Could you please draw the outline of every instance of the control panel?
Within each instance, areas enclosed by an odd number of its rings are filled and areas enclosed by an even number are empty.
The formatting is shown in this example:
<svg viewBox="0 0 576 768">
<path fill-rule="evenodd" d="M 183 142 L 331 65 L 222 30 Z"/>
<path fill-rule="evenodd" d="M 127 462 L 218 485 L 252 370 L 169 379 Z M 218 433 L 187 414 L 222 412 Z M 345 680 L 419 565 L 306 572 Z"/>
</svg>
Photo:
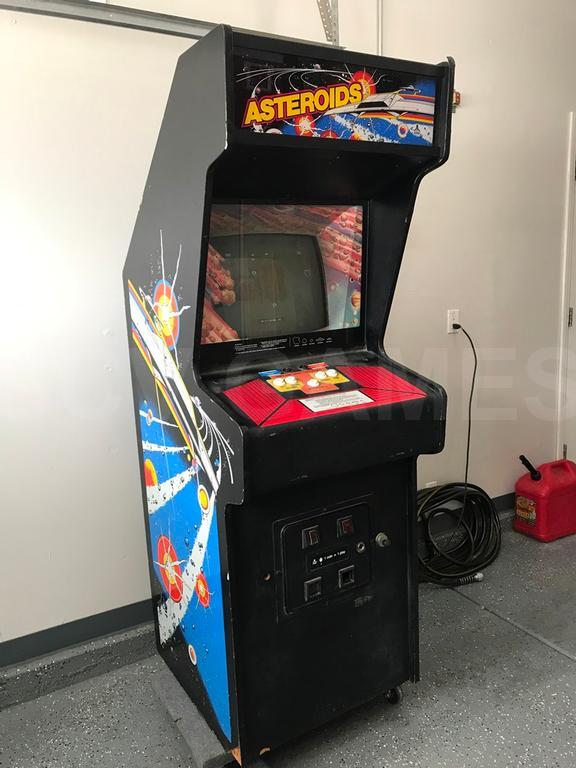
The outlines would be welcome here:
<svg viewBox="0 0 576 768">
<path fill-rule="evenodd" d="M 337 391 L 343 387 L 341 385 L 350 383 L 350 379 L 345 376 L 337 369 L 329 367 L 325 362 L 312 363 L 297 370 L 284 372 L 280 370 L 263 371 L 259 374 L 272 388 L 281 393 L 318 394 Z"/>
<path fill-rule="evenodd" d="M 280 531 L 284 584 L 284 607 L 288 614 L 316 603 L 343 597 L 369 582 L 371 573 L 369 508 L 367 503 L 356 503 L 343 507 L 287 524 Z"/>
<path fill-rule="evenodd" d="M 425 392 L 381 365 L 327 363 L 320 361 L 313 361 L 296 368 L 274 369 L 261 371 L 242 382 L 217 390 L 253 423 L 261 427 L 276 426 L 355 410 L 388 406 L 393 404 L 426 397 Z"/>
</svg>

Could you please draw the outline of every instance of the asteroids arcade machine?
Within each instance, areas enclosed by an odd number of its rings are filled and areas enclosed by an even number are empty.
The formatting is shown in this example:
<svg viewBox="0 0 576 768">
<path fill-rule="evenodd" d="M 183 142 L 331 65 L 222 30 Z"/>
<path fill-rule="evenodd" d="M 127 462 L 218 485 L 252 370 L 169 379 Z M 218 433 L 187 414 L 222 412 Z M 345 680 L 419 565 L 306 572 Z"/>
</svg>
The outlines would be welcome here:
<svg viewBox="0 0 576 768">
<path fill-rule="evenodd" d="M 383 338 L 419 181 L 448 158 L 453 68 L 451 61 L 436 66 L 381 58 L 218 27 L 180 57 L 124 271 L 132 376 L 159 651 L 230 753 L 243 763 L 418 675 L 417 592 L 415 537 L 416 456 L 442 450 L 446 401 L 442 388 L 388 359 Z"/>
</svg>

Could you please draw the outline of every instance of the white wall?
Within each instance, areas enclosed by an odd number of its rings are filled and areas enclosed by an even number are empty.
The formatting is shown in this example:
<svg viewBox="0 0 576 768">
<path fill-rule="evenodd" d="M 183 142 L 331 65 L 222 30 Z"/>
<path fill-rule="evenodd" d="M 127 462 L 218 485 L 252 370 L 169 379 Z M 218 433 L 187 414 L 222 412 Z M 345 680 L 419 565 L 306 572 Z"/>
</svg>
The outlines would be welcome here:
<svg viewBox="0 0 576 768">
<path fill-rule="evenodd" d="M 2 393 L 0 458 L 2 523 L 0 543 L 0 641 L 143 599 L 147 588 L 144 530 L 139 507 L 139 487 L 125 335 L 121 270 L 142 192 L 176 57 L 187 45 L 180 40 L 22 14 L 0 13 L 0 69 L 3 73 L 2 90 L 0 201 L 4 333 L 0 358 Z"/>
<path fill-rule="evenodd" d="M 4 320 L 0 359 L 2 407 L 0 420 L 0 642 L 146 598 L 149 593 L 126 343 L 121 273 L 177 58 L 193 41 L 109 27 L 0 11 L 0 56 L 2 117 L 0 121 L 0 258 L 2 281 L 1 315 Z M 299 0 L 298 9 L 292 4 L 258 0 L 247 2 L 149 2 L 147 8 L 324 41 L 323 30 L 314 0 Z M 376 36 L 371 14 L 355 17 L 353 29 L 347 22 L 354 0 L 342 4 L 343 42 L 356 36 L 359 46 L 374 49 Z"/>
<path fill-rule="evenodd" d="M 449 163 L 424 180 L 419 195 L 386 341 L 408 364 L 425 371 L 448 387 L 449 399 L 447 445 L 443 455 L 420 459 L 420 481 L 461 479 L 464 465 L 465 415 L 471 357 L 464 337 L 446 334 L 446 309 L 461 308 L 461 321 L 477 341 L 480 352 L 480 377 L 473 431 L 471 478 L 494 495 L 509 493 L 520 472 L 517 455 L 525 452 L 537 462 L 554 459 L 557 351 L 569 110 L 576 108 L 574 31 L 576 20 L 576 5 L 570 0 L 557 0 L 548 6 L 536 0 L 489 0 L 461 3 L 454 0 L 385 0 L 384 43 L 386 54 L 435 62 L 451 54 L 456 60 L 456 88 L 462 92 L 462 105 L 454 116 L 452 150 Z"/>
<path fill-rule="evenodd" d="M 3 333 L 0 360 L 4 408 L 0 413 L 0 585 L 0 641 L 143 599 L 148 593 L 143 523 L 141 514 L 120 275 L 177 56 L 191 43 L 177 38 L 0 11 L 0 70 L 3 74 L 0 131 L 0 194 Z M 507 388 L 480 386 L 471 478 L 495 495 L 510 491 L 518 471 L 515 456 L 523 450 L 540 462 L 554 451 L 554 422 L 537 417 L 529 397 L 553 407 L 555 394 L 528 369 L 532 354 L 557 342 L 567 115 L 576 100 L 571 80 L 575 62 L 571 37 L 576 10 L 568 0 L 556 0 L 553 11 L 535 0 L 460 2 L 445 0 L 387 0 L 384 17 L 386 54 L 435 62 L 450 54 L 457 59 L 457 87 L 463 92 L 463 106 L 455 116 L 453 150 L 449 164 L 423 181 L 386 341 L 402 359 L 447 385 L 450 401 L 447 450 L 440 456 L 423 458 L 421 479 L 453 480 L 462 477 L 464 437 L 463 412 L 470 359 L 463 337 L 445 335 L 445 309 L 456 307 L 480 346 L 482 375 L 505 376 Z M 324 40 L 314 0 L 138 1 L 132 5 L 310 39 Z M 374 0 L 340 0 L 342 44 L 361 50 L 376 50 Z M 492 407 L 516 409 L 512 417 L 502 421 L 486 412 Z"/>
</svg>

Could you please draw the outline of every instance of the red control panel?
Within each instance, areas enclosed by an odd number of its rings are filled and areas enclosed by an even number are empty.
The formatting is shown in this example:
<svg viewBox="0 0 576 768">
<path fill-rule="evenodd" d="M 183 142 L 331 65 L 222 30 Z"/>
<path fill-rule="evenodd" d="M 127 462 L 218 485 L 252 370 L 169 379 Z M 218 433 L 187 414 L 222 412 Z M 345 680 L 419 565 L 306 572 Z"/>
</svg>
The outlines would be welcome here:
<svg viewBox="0 0 576 768">
<path fill-rule="evenodd" d="M 316 362 L 292 371 L 271 370 L 260 372 L 256 377 L 240 385 L 224 390 L 224 395 L 255 424 L 265 427 L 321 417 L 327 415 L 381 406 L 426 397 L 425 392 L 380 365 L 345 365 L 331 366 L 323 362 Z"/>
</svg>

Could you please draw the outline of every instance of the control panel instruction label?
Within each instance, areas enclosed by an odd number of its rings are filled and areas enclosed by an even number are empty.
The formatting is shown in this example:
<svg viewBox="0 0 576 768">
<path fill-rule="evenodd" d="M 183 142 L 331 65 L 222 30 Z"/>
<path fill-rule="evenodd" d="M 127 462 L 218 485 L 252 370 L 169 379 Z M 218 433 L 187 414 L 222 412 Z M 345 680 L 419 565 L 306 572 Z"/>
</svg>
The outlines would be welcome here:
<svg viewBox="0 0 576 768">
<path fill-rule="evenodd" d="M 352 406 L 361 405 L 374 402 L 371 398 L 359 390 L 352 390 L 354 391 L 342 392 L 304 399 L 300 400 L 308 409 L 314 412 L 320 412 L 345 408 Z"/>
</svg>

